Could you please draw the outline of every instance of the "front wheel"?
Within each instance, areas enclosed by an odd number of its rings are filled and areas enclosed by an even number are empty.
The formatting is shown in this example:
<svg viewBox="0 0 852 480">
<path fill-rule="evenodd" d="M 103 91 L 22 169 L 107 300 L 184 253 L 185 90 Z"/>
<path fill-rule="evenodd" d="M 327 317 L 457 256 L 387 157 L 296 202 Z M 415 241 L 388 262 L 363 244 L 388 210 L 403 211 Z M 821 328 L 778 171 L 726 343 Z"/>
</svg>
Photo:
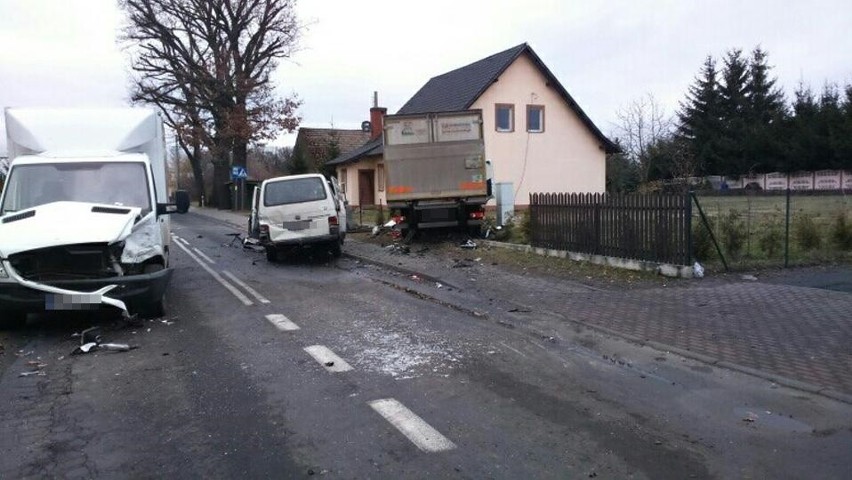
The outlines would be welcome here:
<svg viewBox="0 0 852 480">
<path fill-rule="evenodd" d="M 278 258 L 278 254 L 277 250 L 273 247 L 267 247 L 265 251 L 267 260 L 270 262 L 276 262 Z"/>
<path fill-rule="evenodd" d="M 165 313 L 164 302 L 162 298 L 161 299 L 145 304 L 138 309 L 138 313 L 141 318 L 146 319 L 151 319 L 165 317 Z"/>
</svg>

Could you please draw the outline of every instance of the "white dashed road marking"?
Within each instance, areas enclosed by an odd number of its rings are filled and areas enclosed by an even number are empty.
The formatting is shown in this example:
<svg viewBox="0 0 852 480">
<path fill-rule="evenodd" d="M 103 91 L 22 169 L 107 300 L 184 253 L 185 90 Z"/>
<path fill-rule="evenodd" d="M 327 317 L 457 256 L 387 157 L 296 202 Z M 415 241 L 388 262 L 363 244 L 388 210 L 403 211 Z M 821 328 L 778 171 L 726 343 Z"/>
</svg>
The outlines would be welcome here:
<svg viewBox="0 0 852 480">
<path fill-rule="evenodd" d="M 331 350 L 324 346 L 318 345 L 303 348 L 309 354 L 329 372 L 343 372 L 352 370 L 352 367 L 345 361 L 332 352 Z"/>
<path fill-rule="evenodd" d="M 266 316 L 267 320 L 271 322 L 277 328 L 282 331 L 289 331 L 298 330 L 299 326 L 297 325 L 282 314 L 268 314 Z"/>
<path fill-rule="evenodd" d="M 225 275 L 235 283 L 241 287 L 255 297 L 260 303 L 269 304 L 271 300 L 269 300 L 264 297 L 258 292 L 244 282 L 240 280 L 228 271 L 221 272 Z"/>
<path fill-rule="evenodd" d="M 209 257 L 197 248 L 193 248 L 194 251 L 202 258 L 206 261 L 211 264 L 215 264 L 216 262 Z"/>
<path fill-rule="evenodd" d="M 222 278 L 217 272 L 212 269 L 186 247 L 182 245 L 180 241 L 176 241 L 175 244 L 179 246 L 183 250 L 215 279 L 237 298 L 246 306 L 253 305 L 253 302 L 235 287 Z"/>
<path fill-rule="evenodd" d="M 427 452 L 437 452 L 450 450 L 456 448 L 456 445 L 395 399 L 378 399 L 367 403 L 388 421 L 421 450 Z"/>
</svg>

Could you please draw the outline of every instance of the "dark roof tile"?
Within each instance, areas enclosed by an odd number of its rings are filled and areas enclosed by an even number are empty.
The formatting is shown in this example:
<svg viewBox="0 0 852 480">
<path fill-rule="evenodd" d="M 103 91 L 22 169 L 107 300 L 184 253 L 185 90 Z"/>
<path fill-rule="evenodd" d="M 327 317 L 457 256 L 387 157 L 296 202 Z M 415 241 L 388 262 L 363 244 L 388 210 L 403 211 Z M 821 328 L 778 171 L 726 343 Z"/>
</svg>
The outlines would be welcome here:
<svg viewBox="0 0 852 480">
<path fill-rule="evenodd" d="M 401 114 L 416 114 L 447 111 L 467 110 L 504 71 L 522 54 L 527 54 L 553 87 L 587 127 L 601 142 L 608 154 L 618 151 L 618 147 L 604 135 L 585 113 L 538 56 L 526 42 L 507 50 L 495 54 L 468 65 L 432 78 L 396 113 Z"/>
<path fill-rule="evenodd" d="M 344 164 L 356 161 L 368 156 L 383 154 L 383 144 L 382 137 L 377 137 L 356 149 L 341 155 L 336 158 L 326 162 L 326 165 L 335 166 Z"/>
</svg>

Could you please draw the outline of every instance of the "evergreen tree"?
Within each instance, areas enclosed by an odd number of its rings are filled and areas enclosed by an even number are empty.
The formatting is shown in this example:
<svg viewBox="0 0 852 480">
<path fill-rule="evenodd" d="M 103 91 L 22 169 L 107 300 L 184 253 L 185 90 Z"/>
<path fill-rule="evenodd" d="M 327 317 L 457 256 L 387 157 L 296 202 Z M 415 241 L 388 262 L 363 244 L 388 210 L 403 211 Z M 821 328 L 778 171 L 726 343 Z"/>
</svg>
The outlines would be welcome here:
<svg viewBox="0 0 852 480">
<path fill-rule="evenodd" d="M 833 169 L 848 168 L 849 164 L 844 165 L 839 151 L 843 141 L 844 131 L 843 127 L 844 119 L 838 87 L 832 84 L 826 84 L 820 97 L 819 108 L 816 125 L 817 142 L 816 161 L 815 169 Z"/>
<path fill-rule="evenodd" d="M 746 173 L 754 170 L 756 166 L 746 155 L 745 141 L 747 136 L 747 120 L 746 116 L 750 110 L 749 105 L 748 65 L 747 60 L 743 57 L 741 49 L 731 49 L 725 57 L 720 90 L 720 106 L 722 125 L 719 146 L 719 153 L 721 157 L 721 174 L 735 174 Z"/>
<path fill-rule="evenodd" d="M 610 154 L 606 156 L 606 189 L 607 193 L 622 193 L 635 191 L 640 182 L 640 174 L 638 170 L 637 163 L 630 160 L 623 150 L 619 149 L 619 153 Z"/>
<path fill-rule="evenodd" d="M 852 84 L 847 84 L 844 90 L 845 97 L 842 106 L 842 114 L 843 118 L 840 127 L 839 137 L 836 145 L 837 155 L 840 163 L 839 167 L 852 172 Z"/>
<path fill-rule="evenodd" d="M 768 76 L 771 68 L 767 63 L 768 54 L 758 46 L 753 51 L 749 63 L 747 91 L 748 95 L 747 114 L 744 118 L 748 124 L 744 141 L 745 155 L 754 166 L 754 171 L 767 172 L 777 169 L 783 152 L 780 146 L 782 142 L 782 124 L 786 114 L 783 92 L 775 86 L 777 80 Z"/>
<path fill-rule="evenodd" d="M 819 107 L 812 90 L 801 82 L 794 93 L 793 110 L 793 117 L 787 122 L 786 135 L 788 147 L 782 170 L 786 172 L 791 172 L 805 170 L 811 170 L 818 164 L 816 150 L 818 143 L 818 136 L 816 130 L 816 123 L 819 112 Z"/>
<path fill-rule="evenodd" d="M 301 147 L 294 149 L 288 168 L 288 174 L 293 175 L 307 173 L 311 171 L 311 166 L 306 157 L 305 153 Z"/>
<path fill-rule="evenodd" d="M 677 130 L 677 136 L 685 141 L 689 146 L 701 172 L 705 174 L 714 174 L 721 173 L 721 158 L 718 151 L 721 129 L 720 100 L 719 87 L 715 60 L 711 56 L 707 56 L 701 70 L 694 83 L 689 88 L 686 100 L 680 104 L 680 110 L 677 114 L 679 124 Z"/>
</svg>

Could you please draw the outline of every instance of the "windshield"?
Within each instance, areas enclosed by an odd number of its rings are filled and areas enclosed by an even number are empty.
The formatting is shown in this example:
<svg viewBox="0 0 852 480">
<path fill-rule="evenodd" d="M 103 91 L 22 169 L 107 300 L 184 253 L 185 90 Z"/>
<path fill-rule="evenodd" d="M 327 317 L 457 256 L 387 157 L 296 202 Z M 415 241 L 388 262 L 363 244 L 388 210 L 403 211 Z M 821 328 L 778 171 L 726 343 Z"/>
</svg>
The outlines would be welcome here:
<svg viewBox="0 0 852 480">
<path fill-rule="evenodd" d="M 321 200 L 326 198 L 326 193 L 322 179 L 318 177 L 303 178 L 271 182 L 266 185 L 264 192 L 264 206 L 269 206 L 316 201 Z"/>
<path fill-rule="evenodd" d="M 82 162 L 76 163 L 32 164 L 13 166 L 7 180 L 6 191 L 0 215 L 58 201 L 74 201 L 142 208 L 143 215 L 151 211 L 149 190 L 144 163 L 133 162 Z"/>
</svg>

